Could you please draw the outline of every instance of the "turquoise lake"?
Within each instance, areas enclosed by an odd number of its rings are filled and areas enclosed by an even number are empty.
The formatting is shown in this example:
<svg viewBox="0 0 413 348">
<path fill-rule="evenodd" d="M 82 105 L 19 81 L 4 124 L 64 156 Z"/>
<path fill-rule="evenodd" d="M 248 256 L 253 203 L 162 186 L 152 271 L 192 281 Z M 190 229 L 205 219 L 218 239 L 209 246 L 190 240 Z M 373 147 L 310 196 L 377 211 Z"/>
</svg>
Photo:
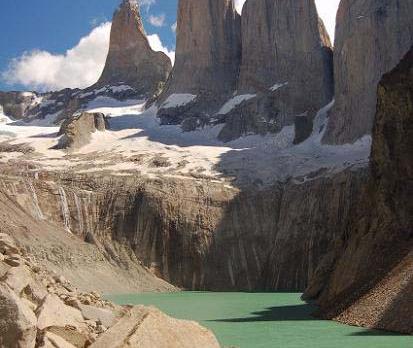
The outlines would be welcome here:
<svg viewBox="0 0 413 348">
<path fill-rule="evenodd" d="M 107 298 L 119 304 L 135 304 L 152 305 L 157 307 L 173 317 L 197 321 L 214 332 L 223 347 L 256 348 L 402 348 L 413 348 L 413 336 L 405 336 L 386 332 L 370 330 L 348 326 L 329 321 L 315 319 L 311 315 L 315 308 L 301 301 L 299 293 L 226 293 L 204 292 L 180 292 L 176 293 L 158 294 L 157 293 L 111 296 Z"/>
</svg>

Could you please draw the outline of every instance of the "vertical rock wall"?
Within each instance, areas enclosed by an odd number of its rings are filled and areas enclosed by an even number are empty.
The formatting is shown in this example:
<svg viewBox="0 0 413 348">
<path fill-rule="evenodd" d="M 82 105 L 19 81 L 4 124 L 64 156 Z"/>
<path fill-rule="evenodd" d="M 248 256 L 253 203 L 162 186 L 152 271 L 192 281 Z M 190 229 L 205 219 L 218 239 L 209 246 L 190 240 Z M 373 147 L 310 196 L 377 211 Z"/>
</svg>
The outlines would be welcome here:
<svg viewBox="0 0 413 348">
<path fill-rule="evenodd" d="M 144 30 L 138 4 L 136 0 L 122 0 L 122 3 L 115 13 L 113 18 L 111 32 L 109 51 L 104 69 L 97 85 L 108 85 L 125 84 L 133 87 L 138 95 L 152 97 L 159 89 L 166 80 L 172 67 L 170 60 L 163 52 L 154 52 L 150 46 Z"/>
<path fill-rule="evenodd" d="M 323 315 L 329 318 L 334 318 L 347 323 L 411 333 L 413 332 L 412 308 L 413 264 L 413 156 L 413 48 L 392 72 L 383 76 L 378 88 L 378 104 L 373 133 L 373 142 L 370 179 L 357 211 L 351 214 L 348 231 L 331 256 L 321 264 L 316 276 L 311 281 L 306 293 L 306 298 L 317 298 Z"/>
<path fill-rule="evenodd" d="M 335 144 L 351 143 L 366 134 L 371 134 L 376 107 L 376 97 L 377 85 L 383 74 L 393 68 L 409 49 L 413 42 L 413 1 L 407 0 L 342 0 L 337 15 L 336 34 L 334 52 L 335 89 L 335 106 L 331 114 L 327 132 L 324 138 L 324 143 Z"/>
</svg>

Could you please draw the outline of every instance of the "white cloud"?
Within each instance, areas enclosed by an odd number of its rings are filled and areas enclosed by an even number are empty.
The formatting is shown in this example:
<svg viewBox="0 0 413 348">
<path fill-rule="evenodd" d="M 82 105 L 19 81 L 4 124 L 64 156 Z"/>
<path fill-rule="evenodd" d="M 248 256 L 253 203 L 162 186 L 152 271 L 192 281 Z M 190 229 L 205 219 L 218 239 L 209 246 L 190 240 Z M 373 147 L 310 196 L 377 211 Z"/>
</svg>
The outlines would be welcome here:
<svg viewBox="0 0 413 348">
<path fill-rule="evenodd" d="M 171 27 L 172 32 L 176 33 L 177 26 L 177 22 L 176 22 L 172 24 Z"/>
<path fill-rule="evenodd" d="M 318 8 L 319 15 L 323 20 L 330 36 L 334 41 L 335 23 L 336 15 L 340 0 L 316 0 L 317 10 Z M 234 0 L 235 7 L 238 13 L 241 13 L 244 4 L 246 0 Z"/>
<path fill-rule="evenodd" d="M 146 8 L 146 10 L 149 10 L 150 6 L 152 6 L 157 1 L 153 0 L 139 0 L 139 2 L 140 6 Z"/>
<path fill-rule="evenodd" d="M 76 46 L 70 49 L 64 54 L 58 55 L 45 51 L 36 50 L 24 53 L 21 57 L 14 59 L 9 66 L 8 70 L 2 73 L 2 78 L 9 84 L 20 84 L 29 89 L 41 91 L 59 90 L 65 88 L 84 88 L 89 86 L 96 82 L 100 76 L 103 70 L 109 46 L 111 22 L 107 22 L 94 29 L 86 36 L 82 38 Z M 169 56 L 174 63 L 175 52 L 164 46 L 156 33 L 147 37 L 153 50 L 163 52 Z"/>
<path fill-rule="evenodd" d="M 162 43 L 159 36 L 156 34 L 151 34 L 153 35 L 148 35 L 148 39 L 151 47 L 154 51 L 160 51 L 165 53 L 171 59 L 172 63 L 173 64 L 174 64 L 175 58 L 175 51 L 171 50 L 170 50 L 162 44 Z"/>
<path fill-rule="evenodd" d="M 165 14 L 162 14 L 158 16 L 152 15 L 149 16 L 148 20 L 150 24 L 156 27 L 163 27 L 165 24 L 165 18 L 166 20 Z"/>
<path fill-rule="evenodd" d="M 53 90 L 65 88 L 84 88 L 96 82 L 102 72 L 108 50 L 111 23 L 107 22 L 95 28 L 86 36 L 82 38 L 76 46 L 70 49 L 64 54 L 58 55 L 45 51 L 35 50 L 30 52 L 26 52 L 20 57 L 13 60 L 10 64 L 7 71 L 2 74 L 2 76 L 8 84 L 21 84 L 29 88 L 39 90 Z"/>
</svg>

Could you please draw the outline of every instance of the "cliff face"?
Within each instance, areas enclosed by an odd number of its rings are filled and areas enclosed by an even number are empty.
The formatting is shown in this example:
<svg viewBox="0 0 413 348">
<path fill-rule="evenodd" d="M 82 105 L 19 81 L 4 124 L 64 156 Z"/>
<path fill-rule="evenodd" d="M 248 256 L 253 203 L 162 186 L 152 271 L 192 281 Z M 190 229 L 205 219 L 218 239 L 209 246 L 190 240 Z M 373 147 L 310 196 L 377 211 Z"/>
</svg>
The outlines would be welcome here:
<svg viewBox="0 0 413 348">
<path fill-rule="evenodd" d="M 136 0 L 122 0 L 122 3 L 114 15 L 112 23 L 109 51 L 104 70 L 98 82 L 98 85 L 113 85 L 122 83 L 133 87 L 138 95 L 150 97 L 159 89 L 166 80 L 171 70 L 172 66 L 169 58 L 162 52 L 156 52 L 152 50 L 147 39 L 140 14 L 138 4 Z"/>
<path fill-rule="evenodd" d="M 335 107 L 331 114 L 327 132 L 323 141 L 330 144 L 351 143 L 366 134 L 371 134 L 376 107 L 376 89 L 382 75 L 394 67 L 409 49 L 413 41 L 413 3 L 409 1 L 397 0 L 393 1 L 381 0 L 355 0 L 342 0 L 340 5 L 337 17 L 336 35 L 334 51 L 335 99 Z"/>
<path fill-rule="evenodd" d="M 322 22 L 318 15 L 314 0 L 247 0 L 244 6 L 242 16 L 242 59 L 237 93 L 241 95 L 250 94 L 258 95 L 255 99 L 255 103 L 261 106 L 252 108 L 245 103 L 236 108 L 225 116 L 227 124 L 221 136 L 222 140 L 231 140 L 258 128 L 263 129 L 262 124 L 259 128 L 257 123 L 268 122 L 265 131 L 270 131 L 275 122 L 279 129 L 284 126 L 293 124 L 296 116 L 301 115 L 307 115 L 311 122 L 317 111 L 330 102 L 334 93 L 332 52 L 330 40 Z M 245 115 L 245 119 L 251 119 L 254 124 L 239 132 L 233 123 L 243 123 L 239 118 L 240 111 Z"/>
<path fill-rule="evenodd" d="M 413 139 L 413 48 L 394 70 L 383 77 L 378 88 L 378 102 L 373 135 L 373 143 L 369 184 L 363 195 L 359 211 L 351 217 L 348 232 L 333 254 L 321 265 L 317 276 L 310 282 L 311 286 L 307 291 L 307 297 L 317 298 L 324 316 L 348 323 L 404 332 L 413 334 L 412 305 L 413 269 L 413 203 L 411 198 L 413 193 Z"/>
<path fill-rule="evenodd" d="M 233 92 L 236 87 L 239 67 L 241 42 L 240 35 L 240 16 L 235 12 L 233 0 L 201 0 L 197 1 L 187 0 L 180 0 L 178 9 L 177 32 L 176 61 L 173 70 L 159 101 L 161 108 L 160 115 L 165 116 L 167 124 L 167 115 L 175 112 L 162 103 L 174 94 L 190 94 L 196 96 L 196 101 L 191 107 L 192 111 L 208 113 L 216 110 L 220 103 Z M 185 110 L 186 115 L 190 114 L 191 110 Z"/>
<path fill-rule="evenodd" d="M 3 178 L 2 185 L 5 192 L 16 199 L 25 211 L 64 228 L 83 239 L 102 248 L 119 265 L 124 264 L 125 252 L 129 255 L 126 259 L 135 258 L 155 274 L 177 286 L 195 290 L 303 290 L 321 258 L 331 247 L 335 239 L 343 233 L 337 226 L 347 219 L 351 206 L 355 206 L 364 182 L 363 171 L 353 172 L 349 170 L 330 178 L 319 178 L 303 183 L 278 184 L 265 190 L 247 189 L 240 191 L 222 184 L 209 181 L 181 180 L 177 179 L 147 180 L 135 178 L 72 176 L 49 177 L 41 176 L 36 180 Z M 289 207 L 300 207 L 293 210 Z"/>
</svg>

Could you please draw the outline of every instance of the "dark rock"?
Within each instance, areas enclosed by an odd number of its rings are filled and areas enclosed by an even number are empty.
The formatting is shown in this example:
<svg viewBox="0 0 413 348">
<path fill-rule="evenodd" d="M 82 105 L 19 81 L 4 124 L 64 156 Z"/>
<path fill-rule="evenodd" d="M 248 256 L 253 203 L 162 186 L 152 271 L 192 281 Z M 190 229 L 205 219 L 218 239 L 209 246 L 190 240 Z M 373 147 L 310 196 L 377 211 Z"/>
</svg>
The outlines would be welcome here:
<svg viewBox="0 0 413 348">
<path fill-rule="evenodd" d="M 91 138 L 91 134 L 97 131 L 105 131 L 107 127 L 107 120 L 104 114 L 100 113 L 83 113 L 74 115 L 69 119 L 65 120 L 61 127 L 58 135 L 62 136 L 56 148 L 59 149 L 65 149 L 76 150 L 89 143 Z"/>
<path fill-rule="evenodd" d="M 411 296 L 413 287 L 413 208 L 413 156 L 413 48 L 392 72 L 383 76 L 378 88 L 378 101 L 373 136 L 370 180 L 358 208 L 351 216 L 349 225 L 345 228 L 347 232 L 342 238 L 337 240 L 334 257 L 329 256 L 320 266 L 306 293 L 307 298 L 316 298 L 321 310 L 321 315 L 327 318 L 334 318 L 346 323 L 408 333 L 413 333 L 413 304 Z"/>
<path fill-rule="evenodd" d="M 295 137 L 293 142 L 294 144 L 298 144 L 304 141 L 312 134 L 313 128 L 313 119 L 307 114 L 303 114 L 305 115 L 300 115 L 295 117 L 294 125 L 295 129 Z"/>
</svg>

